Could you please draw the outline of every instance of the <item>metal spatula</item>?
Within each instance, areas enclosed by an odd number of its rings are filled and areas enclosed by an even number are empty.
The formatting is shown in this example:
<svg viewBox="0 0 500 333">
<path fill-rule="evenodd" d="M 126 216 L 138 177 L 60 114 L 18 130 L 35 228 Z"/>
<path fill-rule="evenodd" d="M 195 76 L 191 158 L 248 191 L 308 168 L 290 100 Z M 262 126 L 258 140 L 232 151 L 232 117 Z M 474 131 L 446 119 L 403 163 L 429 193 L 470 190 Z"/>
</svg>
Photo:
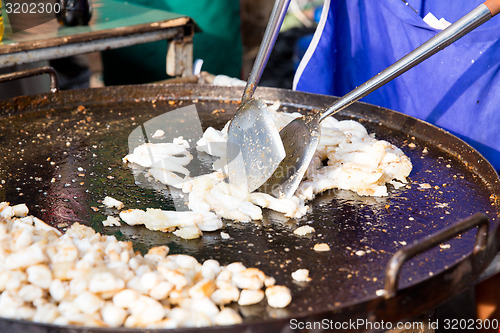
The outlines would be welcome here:
<svg viewBox="0 0 500 333">
<path fill-rule="evenodd" d="M 263 101 L 252 98 L 275 42 L 288 7 L 290 0 L 276 0 L 257 56 L 242 97 L 242 102 L 230 124 L 228 130 L 227 159 L 227 170 L 230 183 L 245 187 L 250 191 L 257 189 L 270 177 L 285 155 L 285 151 L 277 128 L 274 123 L 272 115 Z"/>
<path fill-rule="evenodd" d="M 327 117 L 347 107 L 356 101 L 382 86 L 462 37 L 500 12 L 500 0 L 488 0 L 411 52 L 383 71 L 361 85 L 340 99 L 328 108 L 316 113 L 303 116 L 294 120 L 280 131 L 280 136 L 285 147 L 286 156 L 271 177 L 258 191 L 271 194 L 277 197 L 286 196 L 293 196 L 318 146 L 320 135 L 320 122 Z M 267 146 L 263 146 L 259 149 L 265 150 Z"/>
</svg>

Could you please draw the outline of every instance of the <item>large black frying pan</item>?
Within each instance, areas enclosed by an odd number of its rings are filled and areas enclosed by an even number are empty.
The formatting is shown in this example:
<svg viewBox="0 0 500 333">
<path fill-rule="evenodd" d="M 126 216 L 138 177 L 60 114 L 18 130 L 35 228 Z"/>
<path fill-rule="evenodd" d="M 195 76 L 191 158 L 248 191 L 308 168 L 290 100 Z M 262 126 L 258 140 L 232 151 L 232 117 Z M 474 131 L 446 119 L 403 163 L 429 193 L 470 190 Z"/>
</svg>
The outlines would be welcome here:
<svg viewBox="0 0 500 333">
<path fill-rule="evenodd" d="M 137 126 L 170 110 L 195 103 L 203 126 L 222 127 L 232 116 L 238 105 L 241 89 L 196 85 L 146 85 L 57 92 L 44 95 L 21 97 L 0 103 L 0 181 L 0 201 L 27 204 L 33 214 L 62 230 L 75 221 L 91 226 L 101 232 L 132 241 L 138 250 L 143 251 L 154 245 L 167 244 L 173 253 L 191 254 L 200 260 L 214 258 L 225 264 L 235 261 L 258 267 L 292 289 L 293 301 L 287 308 L 278 310 L 262 304 L 238 308 L 244 317 L 244 324 L 234 327 L 212 329 L 223 331 L 278 331 L 289 326 L 290 320 L 319 320 L 325 318 L 338 322 L 363 318 L 375 321 L 395 321 L 416 316 L 470 286 L 497 252 L 500 185 L 498 176 L 490 164 L 475 150 L 457 138 L 438 128 L 400 113 L 363 103 L 356 103 L 337 117 L 358 120 L 379 138 L 387 140 L 401 148 L 412 159 L 413 167 L 407 188 L 391 189 L 389 196 L 382 198 L 360 197 L 349 191 L 333 190 L 319 196 L 311 203 L 312 211 L 297 221 L 267 211 L 264 220 L 245 224 L 227 221 L 224 230 L 230 234 L 231 239 L 222 239 L 219 232 L 205 233 L 202 238 L 188 241 L 140 227 L 102 228 L 105 210 L 100 202 L 107 194 L 122 201 L 129 208 L 174 208 L 170 197 L 161 190 L 138 187 L 129 168 L 123 165 L 122 157 L 128 153 L 127 135 Z M 317 110 L 335 101 L 333 97 L 259 87 L 257 96 L 268 101 L 282 101 L 282 110 L 289 112 Z M 12 320 L 0 320 L 1 331 L 49 332 L 108 332 L 112 330 L 62 327 Z M 300 268 L 309 268 L 312 281 L 308 283 L 293 283 L 290 273 Z M 307 224 L 317 231 L 309 237 L 298 237 L 292 233 L 295 227 Z M 330 252 L 316 252 L 311 249 L 317 243 L 328 243 Z M 386 288 L 387 296 L 377 296 L 376 291 Z M 431 188 L 422 189 L 419 184 L 430 184 Z M 427 239 L 440 231 L 439 238 Z"/>
</svg>

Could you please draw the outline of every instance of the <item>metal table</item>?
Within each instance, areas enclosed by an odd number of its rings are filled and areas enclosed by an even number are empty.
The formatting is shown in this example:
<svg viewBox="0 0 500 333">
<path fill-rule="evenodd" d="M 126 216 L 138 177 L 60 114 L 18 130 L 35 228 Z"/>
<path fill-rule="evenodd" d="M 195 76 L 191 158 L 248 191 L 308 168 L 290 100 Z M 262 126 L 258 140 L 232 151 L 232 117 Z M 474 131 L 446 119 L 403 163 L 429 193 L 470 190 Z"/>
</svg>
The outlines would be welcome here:
<svg viewBox="0 0 500 333">
<path fill-rule="evenodd" d="M 55 18 L 45 23 L 29 29 L 12 33 L 7 32 L 0 44 L 0 68 L 43 60 L 49 60 L 74 55 L 122 47 L 161 40 L 166 40 L 170 42 L 167 54 L 167 73 L 172 76 L 184 76 L 192 73 L 192 39 L 196 26 L 192 19 L 186 16 L 112 0 L 96 0 L 92 2 L 93 14 L 88 26 L 65 27 L 59 24 Z"/>
</svg>

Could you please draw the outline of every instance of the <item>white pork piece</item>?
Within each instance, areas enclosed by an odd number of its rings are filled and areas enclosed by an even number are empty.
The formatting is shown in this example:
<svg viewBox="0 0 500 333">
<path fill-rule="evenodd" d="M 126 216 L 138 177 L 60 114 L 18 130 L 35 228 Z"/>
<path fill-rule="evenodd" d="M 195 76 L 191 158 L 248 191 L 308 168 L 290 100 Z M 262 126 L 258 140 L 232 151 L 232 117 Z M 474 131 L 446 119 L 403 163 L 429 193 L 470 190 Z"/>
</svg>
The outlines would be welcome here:
<svg viewBox="0 0 500 333">
<path fill-rule="evenodd" d="M 296 281 L 299 282 L 307 282 L 311 280 L 311 279 L 309 276 L 309 270 L 307 269 L 299 269 L 291 273 L 292 278 Z"/>
<path fill-rule="evenodd" d="M 125 282 L 121 278 L 117 277 L 111 272 L 100 272 L 93 274 L 88 283 L 88 288 L 90 292 L 97 293 L 112 292 L 116 292 L 122 290 L 125 286 Z"/>
<path fill-rule="evenodd" d="M 215 231 L 223 228 L 223 223 L 220 217 L 219 217 L 215 214 L 210 212 L 202 214 L 203 218 L 200 220 L 196 222 L 197 226 L 199 227 L 201 231 Z"/>
<path fill-rule="evenodd" d="M 175 171 L 186 174 L 187 170 L 183 166 L 189 164 L 193 157 L 188 151 L 189 145 L 184 139 L 181 143 L 145 143 L 135 148 L 131 154 L 127 155 L 123 158 L 124 162 L 134 163 L 146 168 L 155 167 L 162 168 L 171 171 Z"/>
<path fill-rule="evenodd" d="M 248 199 L 248 192 L 233 184 L 229 184 L 224 181 L 224 176 L 219 172 L 198 177 L 192 180 L 185 189 L 189 191 L 189 200 L 188 207 L 194 211 L 212 211 L 220 217 L 245 222 L 262 218 L 262 212 L 260 208 L 252 204 Z"/>
<path fill-rule="evenodd" d="M 336 188 L 352 190 L 361 195 L 386 196 L 387 192 L 386 183 L 392 179 L 397 179 L 406 182 L 406 177 L 411 170 L 411 162 L 398 148 L 384 141 L 378 141 L 367 135 L 366 130 L 357 123 L 343 121 L 338 123 L 340 127 L 344 127 L 349 130 L 347 140 L 336 147 L 326 146 L 325 148 L 328 159 L 327 166 L 318 168 L 312 172 L 308 172 L 306 179 L 299 187 L 298 194 L 303 188 L 311 187 L 316 194 L 331 188 Z"/>
<path fill-rule="evenodd" d="M 102 221 L 103 226 L 110 227 L 116 226 L 120 226 L 121 225 L 120 220 L 116 217 L 112 216 L 108 216 L 106 219 L 107 220 Z"/>
<path fill-rule="evenodd" d="M 234 325 L 242 323 L 242 319 L 238 312 L 230 308 L 225 308 L 219 312 L 215 317 L 214 322 L 217 325 Z"/>
<path fill-rule="evenodd" d="M 221 171 L 208 174 L 200 176 L 192 179 L 182 184 L 182 189 L 184 193 L 189 193 L 189 202 L 188 206 L 191 210 L 199 212 L 206 212 L 210 211 L 210 206 L 206 199 L 207 191 L 211 190 L 216 183 L 225 178 Z"/>
<path fill-rule="evenodd" d="M 188 225 L 190 226 L 185 226 L 181 227 L 177 230 L 173 231 L 173 234 L 181 238 L 186 239 L 194 239 L 198 238 L 203 235 L 201 231 L 197 225 Z"/>
<path fill-rule="evenodd" d="M 280 130 L 293 120 L 302 116 L 303 115 L 297 112 L 292 113 L 288 113 L 273 111 L 270 109 L 271 112 L 275 123 L 278 129 Z"/>
<path fill-rule="evenodd" d="M 149 229 L 167 232 L 175 230 L 175 228 L 196 227 L 203 231 L 211 231 L 219 229 L 223 227 L 222 220 L 213 213 L 209 212 L 177 211 L 171 211 L 149 208 L 145 211 L 134 209 L 120 212 L 120 218 L 128 224 L 133 225 L 143 224 Z"/>
<path fill-rule="evenodd" d="M 13 208 L 10 206 L 5 206 L 1 208 L 0 213 L 0 217 L 3 218 L 7 219 L 11 218 L 15 216 L 15 212 Z M 7 203 L 1 203 L 4 204 L 9 204 Z"/>
<path fill-rule="evenodd" d="M 201 298 L 191 298 L 184 300 L 181 304 L 181 308 L 189 310 L 197 313 L 201 313 L 205 315 L 209 318 L 214 318 L 219 313 L 219 309 L 211 299 L 207 297 Z"/>
<path fill-rule="evenodd" d="M 119 210 L 123 209 L 124 205 L 121 201 L 118 200 L 108 196 L 106 196 L 103 201 L 103 203 L 106 207 L 111 208 L 115 208 Z"/>
<path fill-rule="evenodd" d="M 203 134 L 202 138 L 196 143 L 197 145 L 196 149 L 199 151 L 204 152 L 212 156 L 218 157 L 218 159 L 213 163 L 212 168 L 214 170 L 224 170 L 227 165 L 226 147 L 227 141 L 227 129 L 226 127 L 221 131 L 215 129 L 210 126 Z"/>
<path fill-rule="evenodd" d="M 154 299 L 150 297 L 142 295 L 131 305 L 130 309 L 132 316 L 136 317 L 139 321 L 140 327 L 144 327 L 148 325 L 156 322 L 160 320 L 164 317 L 166 312 L 161 303 Z"/>
<path fill-rule="evenodd" d="M 208 127 L 203 134 L 202 138 L 196 142 L 196 149 L 199 151 L 204 152 L 210 155 L 220 157 L 226 157 L 226 147 L 225 143 L 227 142 L 227 133 L 223 133 L 222 131 L 217 130 L 212 127 Z"/>
<path fill-rule="evenodd" d="M 204 261 L 201 268 L 201 273 L 203 277 L 208 279 L 215 280 L 216 276 L 220 273 L 221 269 L 220 263 L 218 261 L 211 259 L 207 259 L 209 260 Z"/>
<path fill-rule="evenodd" d="M 91 314 L 95 313 L 101 309 L 105 302 L 99 297 L 94 294 L 87 291 L 84 291 L 75 298 L 74 303 L 77 308 L 83 313 L 87 314 Z"/>
<path fill-rule="evenodd" d="M 265 292 L 268 304 L 272 307 L 277 308 L 283 308 L 287 306 L 291 302 L 292 298 L 290 289 L 285 286 L 276 285 L 267 288 Z"/>
<path fill-rule="evenodd" d="M 12 253 L 5 259 L 4 266 L 9 269 L 31 268 L 38 264 L 44 263 L 48 261 L 47 255 L 45 253 L 42 248 L 42 244 L 37 242 L 24 249 Z"/>
<path fill-rule="evenodd" d="M 305 225 L 307 226 L 302 226 L 294 230 L 294 234 L 298 235 L 299 236 L 304 236 L 310 233 L 316 232 L 315 231 L 315 229 L 313 227 L 309 226 Z"/>
<path fill-rule="evenodd" d="M 238 302 L 239 305 L 249 305 L 256 304 L 260 302 L 264 299 L 265 293 L 261 290 L 255 290 L 243 289 L 240 294 L 240 296 Z"/>
<path fill-rule="evenodd" d="M 159 168 L 152 168 L 147 171 L 146 176 L 151 176 L 157 181 L 163 184 L 172 186 L 176 188 L 181 189 L 182 185 L 185 181 L 189 180 L 189 177 L 182 177 L 175 173 L 174 172 Z"/>
<path fill-rule="evenodd" d="M 127 315 L 127 312 L 122 308 L 115 305 L 111 302 L 106 302 L 101 311 L 101 315 L 103 319 L 103 320 L 108 326 L 113 327 L 117 327 L 122 326 L 124 322 Z"/>
<path fill-rule="evenodd" d="M 264 208 L 269 208 L 276 211 L 280 212 L 284 214 L 288 217 L 298 217 L 303 216 L 306 212 L 308 208 L 304 203 L 302 199 L 301 201 L 296 195 L 290 198 L 276 198 L 268 194 L 264 193 L 256 192 L 249 194 L 249 200 L 254 204 Z"/>
<path fill-rule="evenodd" d="M 121 219 L 125 222 L 130 225 L 138 225 L 145 224 L 146 219 L 147 221 L 147 216 L 146 212 L 138 209 L 128 209 L 130 210 L 121 211 L 119 215 Z"/>
<path fill-rule="evenodd" d="M 238 288 L 243 289 L 257 290 L 261 289 L 264 285 L 264 281 L 266 277 L 264 273 L 260 270 L 256 268 L 247 268 L 234 274 L 232 279 Z"/>
<path fill-rule="evenodd" d="M 27 268 L 26 271 L 28 275 L 28 282 L 34 285 L 38 286 L 43 289 L 49 289 L 52 281 L 52 272 L 48 266 L 43 264 L 34 265 Z"/>
<path fill-rule="evenodd" d="M 211 298 L 213 302 L 219 305 L 225 305 L 234 302 L 238 301 L 240 294 L 240 290 L 235 286 L 230 283 L 219 283 L 219 287 L 211 294 Z"/>
<path fill-rule="evenodd" d="M 123 289 L 115 294 L 112 299 L 114 305 L 121 308 L 127 309 L 135 303 L 138 298 L 139 298 L 140 294 L 139 292 L 133 289 Z"/>
<path fill-rule="evenodd" d="M 13 205 L 12 207 L 14 214 L 14 216 L 19 217 L 24 217 L 28 215 L 29 211 L 28 207 L 24 204 Z"/>
</svg>

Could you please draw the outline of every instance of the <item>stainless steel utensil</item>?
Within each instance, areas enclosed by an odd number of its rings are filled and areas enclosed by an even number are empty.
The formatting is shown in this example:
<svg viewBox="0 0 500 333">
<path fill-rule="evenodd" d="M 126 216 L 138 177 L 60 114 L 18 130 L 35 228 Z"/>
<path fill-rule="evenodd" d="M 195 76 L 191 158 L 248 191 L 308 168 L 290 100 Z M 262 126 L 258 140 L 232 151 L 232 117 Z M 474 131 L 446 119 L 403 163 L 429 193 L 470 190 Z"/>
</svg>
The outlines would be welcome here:
<svg viewBox="0 0 500 333">
<path fill-rule="evenodd" d="M 277 128 L 274 123 L 273 118 L 266 105 L 263 101 L 252 98 L 275 42 L 288 7 L 290 0 L 276 0 L 257 56 L 247 82 L 242 98 L 242 102 L 230 124 L 228 131 L 227 158 L 227 171 L 230 183 L 247 188 L 250 192 L 262 185 L 271 175 L 285 156 L 285 151 Z"/>
<path fill-rule="evenodd" d="M 279 132 L 286 151 L 286 156 L 273 174 L 259 190 L 259 191 L 271 194 L 277 197 L 284 196 L 290 197 L 294 194 L 309 164 L 318 145 L 320 136 L 320 122 L 327 117 L 332 115 L 352 104 L 356 101 L 382 86 L 462 37 L 500 12 L 500 0 L 488 0 L 473 10 L 386 69 L 341 98 L 329 107 L 317 113 L 306 115 L 296 119 L 290 123 Z M 261 147 L 262 150 L 268 147 Z"/>
</svg>

